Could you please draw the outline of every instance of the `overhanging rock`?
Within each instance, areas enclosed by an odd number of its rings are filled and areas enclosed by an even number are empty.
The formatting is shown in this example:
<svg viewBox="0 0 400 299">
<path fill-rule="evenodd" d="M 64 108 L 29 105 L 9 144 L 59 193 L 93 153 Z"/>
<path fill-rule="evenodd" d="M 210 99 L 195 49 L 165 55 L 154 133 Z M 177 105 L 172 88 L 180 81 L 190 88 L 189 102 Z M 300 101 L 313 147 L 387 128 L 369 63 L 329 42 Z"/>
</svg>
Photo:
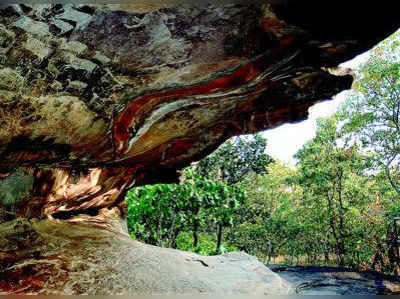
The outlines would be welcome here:
<svg viewBox="0 0 400 299">
<path fill-rule="evenodd" d="M 41 4 L 1 5 L 0 10 L 0 201 L 2 210 L 0 217 L 3 227 L 11 227 L 12 242 L 0 249 L 0 287 L 7 292 L 16 292 L 22 286 L 4 279 L 23 273 L 31 261 L 38 261 L 46 255 L 45 247 L 30 256 L 24 248 L 32 243 L 20 241 L 26 234 L 39 237 L 38 224 L 8 226 L 16 217 L 66 225 L 92 224 L 100 229 L 119 230 L 125 211 L 123 199 L 126 189 L 135 185 L 175 181 L 179 169 L 205 156 L 232 135 L 250 133 L 305 119 L 310 106 L 319 101 L 324 100 L 351 86 L 351 70 L 342 70 L 343 77 L 330 74 L 329 69 L 365 51 L 395 31 L 399 23 L 394 4 L 355 5 L 344 1 L 304 1 L 276 0 L 253 4 L 190 5 L 158 4 L 99 4 L 81 5 Z M 33 279 L 22 292 L 44 291 L 42 272 L 30 265 L 29 277 Z M 10 192 L 20 185 L 19 192 Z M 53 287 L 61 292 L 61 286 Z"/>
</svg>

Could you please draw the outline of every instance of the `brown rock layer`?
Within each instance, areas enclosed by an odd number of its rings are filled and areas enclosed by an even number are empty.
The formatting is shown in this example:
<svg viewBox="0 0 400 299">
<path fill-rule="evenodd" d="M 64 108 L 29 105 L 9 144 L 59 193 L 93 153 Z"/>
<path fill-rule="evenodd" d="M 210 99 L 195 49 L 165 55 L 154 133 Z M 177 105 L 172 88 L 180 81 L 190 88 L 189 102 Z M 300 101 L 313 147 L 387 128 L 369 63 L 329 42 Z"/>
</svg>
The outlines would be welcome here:
<svg viewBox="0 0 400 299">
<path fill-rule="evenodd" d="M 70 211 L 97 210 L 119 204 L 127 186 L 138 184 L 176 180 L 178 169 L 206 155 L 231 136 L 271 128 L 286 122 L 300 121 L 306 117 L 308 107 L 320 100 L 326 99 L 351 85 L 351 76 L 334 77 L 327 69 L 366 50 L 394 29 L 396 24 L 389 8 L 354 8 L 341 2 L 319 4 L 315 1 L 304 3 L 293 1 L 268 1 L 264 4 L 190 5 L 133 4 L 129 5 L 12 5 L 2 7 L 0 22 L 1 55 L 0 64 L 0 172 L 3 178 L 18 168 L 29 168 L 36 181 L 32 196 L 22 204 L 23 215 L 46 216 Z M 382 10 L 386 13 L 385 23 L 374 24 L 368 19 Z"/>
<path fill-rule="evenodd" d="M 102 230 L 80 223 L 76 223 L 66 226 L 63 222 L 46 220 L 31 222 L 24 220 L 11 221 L 0 229 L 1 246 L 14 251 L 24 246 L 24 251 L 20 250 L 17 254 L 0 252 L 0 295 L 9 294 L 65 294 L 110 295 L 123 294 L 128 295 L 139 294 L 143 295 L 176 294 L 212 294 L 227 295 L 251 293 L 255 295 L 274 294 L 284 295 L 293 291 L 287 283 L 254 258 L 242 253 L 233 253 L 220 256 L 206 257 L 191 253 L 170 249 L 160 248 L 139 243 L 120 233 Z M 25 239 L 16 245 L 16 238 L 20 238 L 23 234 Z"/>
</svg>

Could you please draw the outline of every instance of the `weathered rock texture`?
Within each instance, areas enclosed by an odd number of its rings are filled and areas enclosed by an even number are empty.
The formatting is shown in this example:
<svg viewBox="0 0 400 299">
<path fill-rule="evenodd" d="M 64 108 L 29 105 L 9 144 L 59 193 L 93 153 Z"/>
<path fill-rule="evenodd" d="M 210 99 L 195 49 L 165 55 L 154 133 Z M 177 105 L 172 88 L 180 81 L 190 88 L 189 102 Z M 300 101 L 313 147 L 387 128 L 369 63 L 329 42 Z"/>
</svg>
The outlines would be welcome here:
<svg viewBox="0 0 400 299">
<path fill-rule="evenodd" d="M 192 253 L 146 245 L 133 240 L 129 236 L 99 229 L 83 224 L 65 225 L 61 220 L 51 221 L 47 220 L 37 221 L 15 220 L 0 228 L 0 244 L 9 250 L 7 254 L 3 254 L 1 267 L 5 269 L 0 278 L 0 289 L 5 293 L 44 294 L 83 294 L 98 295 L 121 294 L 216 294 L 225 295 L 253 293 L 257 295 L 272 294 L 287 294 L 293 291 L 287 283 L 254 258 L 245 254 L 237 253 L 211 257 L 203 257 Z M 14 240 L 21 237 L 16 234 L 24 234 L 23 242 L 26 247 L 23 262 L 15 262 L 22 257 L 14 253 L 18 246 Z"/>
<path fill-rule="evenodd" d="M 157 4 L 85 5 L 0 5 L 0 179 L 0 222 L 12 221 L 16 218 L 35 219 L 57 219 L 65 224 L 83 222 L 111 231 L 124 217 L 124 192 L 134 185 L 175 181 L 181 168 L 211 152 L 226 139 L 234 135 L 253 132 L 304 119 L 310 106 L 350 87 L 352 82 L 351 70 L 335 69 L 337 65 L 370 48 L 396 29 L 398 17 L 392 4 L 372 4 L 359 7 L 343 1 L 314 1 L 266 0 L 264 4 L 189 5 Z M 33 263 L 41 254 L 33 252 L 31 257 L 15 255 L 13 251 L 23 251 L 25 231 L 19 233 L 19 227 L 12 238 L 19 240 L 13 248 L 0 248 L 0 261 L 7 261 L 0 288 L 15 291 L 7 279 Z M 30 272 L 40 291 L 44 280 L 40 270 Z M 43 245 L 41 251 L 51 250 Z"/>
</svg>

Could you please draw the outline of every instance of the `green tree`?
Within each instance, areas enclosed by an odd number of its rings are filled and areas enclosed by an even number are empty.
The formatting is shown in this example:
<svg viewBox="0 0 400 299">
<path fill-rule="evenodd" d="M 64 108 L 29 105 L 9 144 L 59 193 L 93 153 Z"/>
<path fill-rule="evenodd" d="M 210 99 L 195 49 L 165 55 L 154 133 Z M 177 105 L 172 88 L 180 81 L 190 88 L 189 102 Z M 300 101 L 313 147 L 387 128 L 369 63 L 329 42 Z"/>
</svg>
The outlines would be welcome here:
<svg viewBox="0 0 400 299">
<path fill-rule="evenodd" d="M 397 201 L 399 200 L 400 194 L 399 180 L 394 179 L 393 172 L 399 170 L 400 154 L 400 47 L 400 32 L 398 32 L 374 49 L 373 54 L 361 69 L 357 77 L 358 78 L 354 86 L 355 91 L 345 104 L 340 113 L 341 119 L 345 121 L 344 129 L 347 133 L 352 134 L 354 140 L 360 143 L 366 151 L 373 152 L 376 165 L 385 171 L 386 175 L 397 194 Z"/>
<path fill-rule="evenodd" d="M 229 242 L 239 249 L 257 256 L 262 260 L 268 261 L 282 251 L 289 241 L 295 239 L 296 230 L 298 226 L 294 223 L 298 220 L 292 216 L 295 208 L 295 201 L 298 196 L 299 189 L 288 181 L 296 172 L 278 162 L 273 162 L 267 168 L 267 174 L 258 174 L 254 173 L 248 176 L 249 177 L 240 184 L 246 186 L 247 200 L 238 210 L 234 225 L 227 235 Z"/>
<path fill-rule="evenodd" d="M 235 212 L 237 208 L 245 199 L 245 194 L 238 186 L 229 186 L 225 183 L 202 179 L 199 175 L 188 169 L 186 173 L 186 180 L 181 184 L 167 184 L 151 185 L 135 188 L 129 191 L 126 199 L 128 208 L 128 227 L 132 237 L 147 243 L 159 246 L 176 248 L 179 234 L 183 232 L 191 232 L 193 237 L 193 248 L 197 250 L 199 243 L 199 234 L 206 227 L 212 226 L 216 228 L 216 245 L 215 252 L 219 252 L 222 244 L 223 228 L 232 225 Z"/>
<path fill-rule="evenodd" d="M 128 193 L 126 198 L 127 206 L 127 220 L 129 232 L 134 239 L 140 240 L 149 244 L 156 245 L 162 247 L 169 247 L 176 248 L 176 240 L 180 232 L 184 231 L 184 226 L 189 220 L 189 215 L 185 212 L 188 208 L 188 203 L 185 197 L 178 196 L 177 185 L 169 184 L 148 186 L 131 189 Z"/>
<path fill-rule="evenodd" d="M 370 172 L 370 159 L 347 139 L 342 136 L 337 117 L 318 121 L 317 135 L 301 149 L 297 155 L 299 162 L 296 169 L 290 169 L 277 162 L 270 164 L 266 174 L 260 175 L 253 173 L 240 183 L 247 189 L 247 200 L 239 208 L 232 227 L 226 235 L 227 240 L 237 248 L 257 256 L 267 262 L 278 256 L 288 263 L 344 265 L 359 269 L 375 269 L 390 273 L 394 272 L 389 260 L 391 246 L 387 236 L 392 224 L 386 216 L 390 211 L 400 210 L 400 206 L 393 205 L 389 199 L 393 191 L 383 172 Z M 396 171 L 395 176 L 400 177 Z"/>
<path fill-rule="evenodd" d="M 231 185 L 240 182 L 249 173 L 266 173 L 266 168 L 273 160 L 270 156 L 265 153 L 267 142 L 260 134 L 254 134 L 256 135 L 244 137 L 236 137 L 228 141 L 221 146 L 213 153 L 199 162 L 195 168 L 196 172 L 203 177 L 213 180 L 221 180 L 226 182 Z"/>
<path fill-rule="evenodd" d="M 294 156 L 299 160 L 298 167 L 299 174 L 298 179 L 299 184 L 303 186 L 304 194 L 304 198 L 313 208 L 316 214 L 323 216 L 319 219 L 321 228 L 329 228 L 329 230 L 324 229 L 324 233 L 329 233 L 333 238 L 338 264 L 343 267 L 348 251 L 348 244 L 355 236 L 355 230 L 351 223 L 360 213 L 358 209 L 363 203 L 363 198 L 358 197 L 354 197 L 348 187 L 353 188 L 352 183 L 354 183 L 354 178 L 361 178 L 366 167 L 367 159 L 359 154 L 355 146 L 348 146 L 347 140 L 342 139 L 337 127 L 338 123 L 336 116 L 329 119 L 322 119 L 318 120 L 318 127 L 315 138 L 304 145 L 303 148 Z M 323 242 L 330 242 L 328 235 Z M 329 243 L 323 247 L 329 248 Z M 339 142 L 344 144 L 339 146 Z"/>
</svg>

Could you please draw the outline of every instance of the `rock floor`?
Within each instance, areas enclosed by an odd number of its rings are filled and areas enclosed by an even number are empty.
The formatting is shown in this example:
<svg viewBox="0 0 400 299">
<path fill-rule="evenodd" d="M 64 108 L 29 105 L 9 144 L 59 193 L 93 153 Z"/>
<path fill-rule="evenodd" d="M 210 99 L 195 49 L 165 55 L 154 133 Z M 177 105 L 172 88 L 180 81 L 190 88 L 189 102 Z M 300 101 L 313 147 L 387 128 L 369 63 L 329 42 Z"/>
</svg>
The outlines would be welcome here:
<svg viewBox="0 0 400 299">
<path fill-rule="evenodd" d="M 400 294 L 400 278 L 392 276 L 385 276 L 370 272 L 358 272 L 352 269 L 331 267 L 314 267 L 288 266 L 271 264 L 267 267 L 279 275 L 286 281 L 290 283 L 296 294 L 303 295 L 379 295 Z"/>
</svg>

